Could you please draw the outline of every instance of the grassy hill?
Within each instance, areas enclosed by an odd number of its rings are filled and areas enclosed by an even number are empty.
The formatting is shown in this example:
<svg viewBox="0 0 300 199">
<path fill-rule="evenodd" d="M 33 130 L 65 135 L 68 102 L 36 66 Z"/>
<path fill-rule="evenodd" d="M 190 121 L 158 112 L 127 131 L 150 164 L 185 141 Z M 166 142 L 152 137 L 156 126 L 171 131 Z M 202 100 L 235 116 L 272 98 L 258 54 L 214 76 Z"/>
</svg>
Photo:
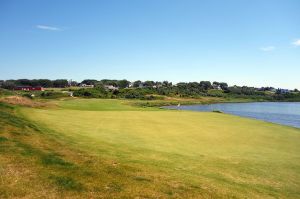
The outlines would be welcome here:
<svg viewBox="0 0 300 199">
<path fill-rule="evenodd" d="M 56 101 L 57 107 L 52 106 L 39 108 L 18 107 L 1 103 L 0 126 L 0 197 L 7 198 L 17 197 L 38 198 L 94 198 L 215 198 L 300 198 L 300 130 L 298 129 L 225 114 L 167 110 L 155 108 L 132 107 L 129 102 L 120 100 L 78 99 L 77 100 Z"/>
</svg>

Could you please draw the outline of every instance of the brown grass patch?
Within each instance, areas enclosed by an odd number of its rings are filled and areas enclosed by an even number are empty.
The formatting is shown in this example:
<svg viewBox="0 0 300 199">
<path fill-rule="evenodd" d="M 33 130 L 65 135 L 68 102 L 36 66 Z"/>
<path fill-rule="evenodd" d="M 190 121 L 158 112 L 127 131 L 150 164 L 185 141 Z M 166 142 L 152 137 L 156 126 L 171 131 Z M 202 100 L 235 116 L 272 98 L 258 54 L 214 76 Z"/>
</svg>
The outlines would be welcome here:
<svg viewBox="0 0 300 199">
<path fill-rule="evenodd" d="M 0 102 L 3 102 L 14 105 L 19 105 L 29 107 L 49 107 L 49 103 L 43 102 L 38 102 L 25 97 L 17 96 L 11 96 L 7 97 L 0 99 Z"/>
</svg>

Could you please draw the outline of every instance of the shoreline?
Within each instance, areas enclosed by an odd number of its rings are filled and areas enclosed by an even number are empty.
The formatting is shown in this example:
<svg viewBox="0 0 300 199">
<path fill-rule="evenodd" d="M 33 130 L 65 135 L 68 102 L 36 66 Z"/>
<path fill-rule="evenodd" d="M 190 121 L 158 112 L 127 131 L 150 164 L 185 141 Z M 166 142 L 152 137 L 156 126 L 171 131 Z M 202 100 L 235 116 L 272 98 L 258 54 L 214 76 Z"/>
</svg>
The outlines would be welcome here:
<svg viewBox="0 0 300 199">
<path fill-rule="evenodd" d="M 271 123 L 290 127 L 300 129 L 300 125 L 297 123 L 299 115 L 297 115 L 297 109 L 294 114 L 294 112 L 290 111 L 290 104 L 288 103 L 293 103 L 300 104 L 300 102 L 246 102 L 245 105 L 238 105 L 243 103 L 235 103 L 237 106 L 228 106 L 224 104 L 232 104 L 230 103 L 216 103 L 220 106 L 214 107 L 208 107 L 215 104 L 207 104 L 183 105 L 183 107 L 171 106 L 163 106 L 159 108 L 167 110 L 192 111 L 195 112 L 205 112 L 209 113 L 212 112 L 221 113 L 247 118 L 253 119 L 257 120 Z M 278 106 L 274 113 L 274 107 L 269 103 L 274 104 Z M 282 106 L 277 105 L 281 103 L 287 104 Z M 295 104 L 296 108 L 299 106 Z M 260 110 L 264 110 L 263 112 Z M 295 118 L 297 119 L 292 119 Z"/>
</svg>

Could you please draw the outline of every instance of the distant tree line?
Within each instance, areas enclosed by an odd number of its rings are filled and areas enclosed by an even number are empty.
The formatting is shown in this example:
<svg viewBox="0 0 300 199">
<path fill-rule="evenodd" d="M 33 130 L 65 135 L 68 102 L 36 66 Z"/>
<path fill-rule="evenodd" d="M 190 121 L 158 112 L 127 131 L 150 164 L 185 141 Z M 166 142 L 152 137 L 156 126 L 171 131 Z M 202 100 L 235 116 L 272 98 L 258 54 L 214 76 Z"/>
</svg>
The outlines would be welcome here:
<svg viewBox="0 0 300 199">
<path fill-rule="evenodd" d="M 31 79 L 33 80 L 25 79 L 19 79 L 17 80 L 12 80 L 0 81 L 0 86 L 3 88 L 8 89 L 12 89 L 18 86 L 32 86 L 34 87 L 39 86 L 47 88 L 55 87 L 56 88 L 64 88 L 69 86 L 70 84 L 70 82 L 68 80 L 64 79 L 48 80 L 50 79 Z"/>
<path fill-rule="evenodd" d="M 125 80 L 114 80 L 104 79 L 99 81 L 94 79 L 87 79 L 85 80 L 84 80 L 78 85 L 82 84 L 98 86 L 110 85 L 116 87 L 121 88 L 125 88 L 129 87 L 129 86 L 131 82 L 127 80 L 123 79 Z"/>
<path fill-rule="evenodd" d="M 74 96 L 109 98 L 116 98 L 141 99 L 158 98 L 158 96 L 167 96 L 190 97 L 208 96 L 217 97 L 228 97 L 251 98 L 267 100 L 276 100 L 300 98 L 299 91 L 296 89 L 292 91 L 285 89 L 275 89 L 272 87 L 263 87 L 259 88 L 244 86 L 228 86 L 228 84 L 224 82 L 219 82 L 215 81 L 211 83 L 210 81 L 190 82 L 181 82 L 174 84 L 168 81 L 141 81 L 139 80 L 132 82 L 125 79 L 121 80 L 101 79 L 103 80 L 88 79 L 78 82 L 65 79 L 58 79 L 54 80 L 44 79 L 19 79 L 15 80 L 0 80 L 0 87 L 7 89 L 12 89 L 18 86 L 41 86 L 47 88 L 62 88 L 71 89 L 72 86 L 78 86 L 93 85 L 95 88 L 84 88 L 74 90 Z"/>
</svg>

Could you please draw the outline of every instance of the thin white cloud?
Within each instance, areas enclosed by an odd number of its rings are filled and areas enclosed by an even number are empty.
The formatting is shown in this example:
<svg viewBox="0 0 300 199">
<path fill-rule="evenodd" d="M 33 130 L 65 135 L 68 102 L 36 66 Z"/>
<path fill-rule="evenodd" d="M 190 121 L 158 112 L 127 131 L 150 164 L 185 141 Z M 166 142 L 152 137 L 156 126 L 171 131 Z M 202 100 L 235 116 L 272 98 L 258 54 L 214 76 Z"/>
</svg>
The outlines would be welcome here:
<svg viewBox="0 0 300 199">
<path fill-rule="evenodd" d="M 260 50 L 267 52 L 272 51 L 273 51 L 277 48 L 273 46 L 268 46 L 260 48 Z"/>
<path fill-rule="evenodd" d="M 63 29 L 56 27 L 52 26 L 40 25 L 36 25 L 36 28 L 44 30 L 55 31 L 60 31 Z"/>
<path fill-rule="evenodd" d="M 294 46 L 299 47 L 300 45 L 300 39 L 297 40 L 292 43 Z"/>
</svg>

